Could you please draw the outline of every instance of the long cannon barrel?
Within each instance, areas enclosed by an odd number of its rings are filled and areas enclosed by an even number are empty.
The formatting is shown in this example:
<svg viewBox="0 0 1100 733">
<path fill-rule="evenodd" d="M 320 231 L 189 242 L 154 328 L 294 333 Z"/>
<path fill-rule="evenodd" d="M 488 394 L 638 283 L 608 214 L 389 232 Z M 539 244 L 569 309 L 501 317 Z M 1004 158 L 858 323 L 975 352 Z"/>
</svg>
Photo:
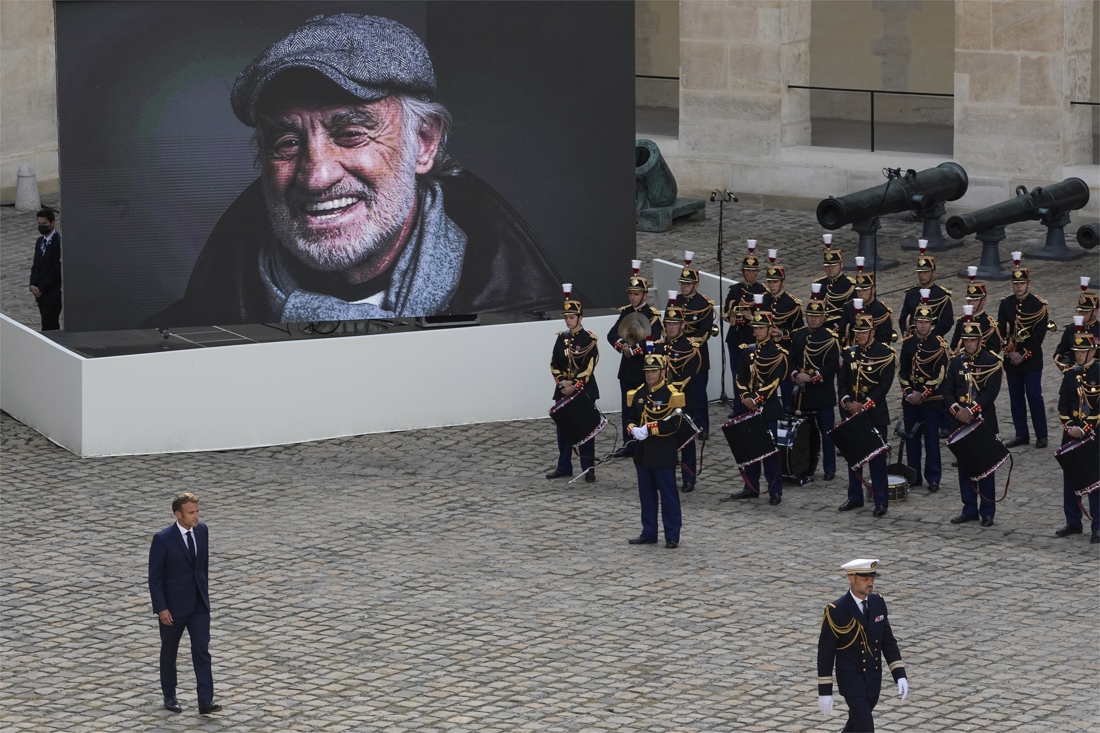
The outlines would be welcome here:
<svg viewBox="0 0 1100 733">
<path fill-rule="evenodd" d="M 967 192 L 968 178 L 964 169 L 956 163 L 946 162 L 937 167 L 914 173 L 903 178 L 889 181 L 884 184 L 836 198 L 830 197 L 820 202 L 817 208 L 817 219 L 824 228 L 834 230 L 851 223 L 886 214 L 927 207 L 939 202 L 957 200 Z"/>
<path fill-rule="evenodd" d="M 1094 224 L 1081 225 L 1076 234 L 1076 238 L 1079 245 L 1085 249 L 1094 249 L 1100 241 L 1100 233 L 1098 233 L 1099 224 Z"/>
<path fill-rule="evenodd" d="M 1024 221 L 1043 219 L 1049 211 L 1068 211 L 1083 208 L 1089 202 L 1089 189 L 1087 184 L 1079 178 L 1069 178 L 1045 187 L 1037 187 L 1028 193 L 1020 187 L 1015 198 L 967 214 L 952 216 L 947 221 L 945 227 L 950 237 L 958 239 L 973 233 Z"/>
</svg>

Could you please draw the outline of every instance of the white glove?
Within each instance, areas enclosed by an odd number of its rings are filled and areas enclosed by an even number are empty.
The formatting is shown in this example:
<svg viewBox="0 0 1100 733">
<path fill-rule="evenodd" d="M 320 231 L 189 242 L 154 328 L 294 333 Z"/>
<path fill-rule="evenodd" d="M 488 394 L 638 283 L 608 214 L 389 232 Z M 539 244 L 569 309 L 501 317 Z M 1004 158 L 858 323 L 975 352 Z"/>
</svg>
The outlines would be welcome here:
<svg viewBox="0 0 1100 733">
<path fill-rule="evenodd" d="M 909 690 L 906 677 L 902 677 L 897 680 L 897 685 L 898 693 L 903 701 L 906 699 Z"/>
<path fill-rule="evenodd" d="M 648 430 L 645 426 L 641 426 L 632 428 L 631 432 L 633 436 L 636 440 L 641 441 L 648 437 Z"/>
<path fill-rule="evenodd" d="M 831 696 L 819 696 L 819 700 L 818 702 L 820 711 L 823 715 L 827 715 L 831 714 L 833 707 L 833 697 Z"/>
</svg>

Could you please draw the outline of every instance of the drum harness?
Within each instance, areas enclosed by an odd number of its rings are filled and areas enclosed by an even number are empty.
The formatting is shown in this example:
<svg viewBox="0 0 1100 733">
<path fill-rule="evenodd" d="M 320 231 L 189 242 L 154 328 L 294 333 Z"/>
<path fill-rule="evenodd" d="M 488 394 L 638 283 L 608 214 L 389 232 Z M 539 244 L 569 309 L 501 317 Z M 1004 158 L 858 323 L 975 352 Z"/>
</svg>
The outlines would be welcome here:
<svg viewBox="0 0 1100 733">
<path fill-rule="evenodd" d="M 749 383 L 750 391 L 758 392 L 769 389 L 777 390 L 781 378 L 777 378 L 766 385 L 762 385 L 756 390 L 751 389 L 754 384 L 761 382 L 760 372 L 762 368 L 769 374 L 785 355 L 781 350 L 776 356 L 769 359 L 758 360 L 758 351 L 757 344 L 753 344 L 748 348 L 750 364 L 749 368 L 750 376 Z M 757 495 L 760 493 L 759 487 L 753 485 L 745 473 L 743 467 L 739 464 L 738 469 L 746 486 Z M 781 473 L 781 468 L 777 461 L 776 471 Z M 719 500 L 720 502 L 729 501 L 728 497 Z M 762 411 L 761 407 L 756 411 Z M 763 465 L 761 471 L 763 476 Z"/>
<path fill-rule="evenodd" d="M 967 403 L 972 406 L 976 404 L 975 397 L 975 390 L 984 387 L 984 383 L 999 369 L 1004 367 L 999 363 L 996 368 L 981 372 L 980 376 L 974 374 L 971 370 L 972 357 L 963 352 L 962 363 L 964 375 L 964 379 L 967 384 Z M 978 482 L 972 479 L 973 491 L 983 499 L 995 504 L 999 501 L 1003 501 L 1007 496 L 1014 464 L 1014 460 L 1011 452 L 1009 452 L 1009 468 L 1004 488 L 1004 492 L 998 501 L 994 490 L 994 497 L 986 497 L 978 487 Z"/>
</svg>

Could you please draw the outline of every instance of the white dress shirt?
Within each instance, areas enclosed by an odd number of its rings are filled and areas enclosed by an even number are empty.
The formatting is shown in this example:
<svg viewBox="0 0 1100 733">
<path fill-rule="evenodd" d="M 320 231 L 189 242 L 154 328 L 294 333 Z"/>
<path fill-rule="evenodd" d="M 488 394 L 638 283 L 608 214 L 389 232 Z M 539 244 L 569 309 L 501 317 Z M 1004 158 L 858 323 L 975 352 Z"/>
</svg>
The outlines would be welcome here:
<svg viewBox="0 0 1100 733">
<path fill-rule="evenodd" d="M 850 590 L 850 594 L 855 601 L 858 609 L 860 610 L 862 615 L 864 615 L 864 622 L 868 621 L 865 614 L 864 609 L 863 603 L 865 599 L 862 600 L 855 595 L 853 591 Z"/>
<path fill-rule="evenodd" d="M 191 532 L 192 539 L 195 549 L 196 555 L 197 557 L 197 536 L 192 528 L 192 530 L 185 529 L 177 520 L 176 525 L 181 534 L 185 547 L 188 547 L 187 538 L 188 532 Z"/>
</svg>

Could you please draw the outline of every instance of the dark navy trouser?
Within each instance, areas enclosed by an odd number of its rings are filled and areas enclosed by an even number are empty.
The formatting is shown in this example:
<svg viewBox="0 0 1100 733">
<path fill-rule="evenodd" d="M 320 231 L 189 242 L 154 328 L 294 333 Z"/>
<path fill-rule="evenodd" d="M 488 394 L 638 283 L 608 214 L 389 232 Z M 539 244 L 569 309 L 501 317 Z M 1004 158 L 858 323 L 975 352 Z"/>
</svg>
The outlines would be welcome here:
<svg viewBox="0 0 1100 733">
<path fill-rule="evenodd" d="M 682 519 L 679 495 L 676 484 L 675 467 L 659 468 L 647 468 L 636 465 L 641 509 L 642 537 L 651 540 L 656 540 L 658 536 L 658 505 L 664 525 L 665 540 L 679 542 Z"/>
<path fill-rule="evenodd" d="M 875 506 L 888 505 L 887 484 L 887 456 L 889 451 L 883 451 L 868 463 Z M 849 478 L 848 499 L 855 504 L 862 505 L 864 501 L 864 485 L 860 478 L 863 474 L 862 466 L 859 470 L 849 470 Z M 885 438 L 886 426 L 875 426 L 875 430 Z"/>
<path fill-rule="evenodd" d="M 1038 370 L 1021 374 L 1006 372 L 1007 383 L 1009 390 L 1011 413 L 1016 437 L 1030 438 L 1027 417 L 1029 408 L 1036 438 L 1048 438 L 1044 400 L 1041 388 L 1042 370 Z"/>
<path fill-rule="evenodd" d="M 172 626 L 167 626 L 157 621 L 160 633 L 161 645 L 159 664 L 162 692 L 165 697 L 176 697 L 177 675 L 176 661 L 178 649 L 185 628 L 190 638 L 192 661 L 196 673 L 198 701 L 212 701 L 214 696 L 211 666 L 212 660 L 209 650 L 210 634 L 210 614 L 199 601 L 197 611 L 187 616 L 173 618 Z"/>
<path fill-rule="evenodd" d="M 768 493 L 775 496 L 782 496 L 782 489 L 783 485 L 778 453 L 776 453 L 762 461 L 758 461 L 743 468 L 746 480 L 745 488 L 761 494 L 763 486 L 761 484 L 761 468 L 763 467 L 764 478 L 767 482 Z M 777 431 L 777 421 L 769 421 L 767 425 L 772 434 L 774 441 Z"/>
<path fill-rule="evenodd" d="M 942 413 L 940 401 L 915 406 L 903 399 L 903 413 L 907 427 L 910 433 L 919 422 L 924 422 L 923 438 L 919 435 L 914 438 L 905 438 L 906 453 L 906 464 L 916 471 L 916 481 L 921 483 L 922 479 L 930 483 L 940 483 L 942 476 L 939 430 Z M 922 439 L 924 444 L 925 458 L 922 467 Z"/>
<path fill-rule="evenodd" d="M 960 464 L 958 471 L 963 508 L 962 515 L 973 518 L 978 517 L 993 519 L 996 507 L 995 500 L 995 474 L 989 476 L 976 482 L 966 475 Z M 975 482 L 978 486 L 975 492 Z"/>
<path fill-rule="evenodd" d="M 572 476 L 573 471 L 572 462 L 572 445 L 565 437 L 560 427 L 557 427 L 557 441 L 559 452 L 559 458 L 556 471 Z M 594 466 L 595 446 L 595 437 L 578 447 L 580 462 L 582 471 Z"/>
</svg>

